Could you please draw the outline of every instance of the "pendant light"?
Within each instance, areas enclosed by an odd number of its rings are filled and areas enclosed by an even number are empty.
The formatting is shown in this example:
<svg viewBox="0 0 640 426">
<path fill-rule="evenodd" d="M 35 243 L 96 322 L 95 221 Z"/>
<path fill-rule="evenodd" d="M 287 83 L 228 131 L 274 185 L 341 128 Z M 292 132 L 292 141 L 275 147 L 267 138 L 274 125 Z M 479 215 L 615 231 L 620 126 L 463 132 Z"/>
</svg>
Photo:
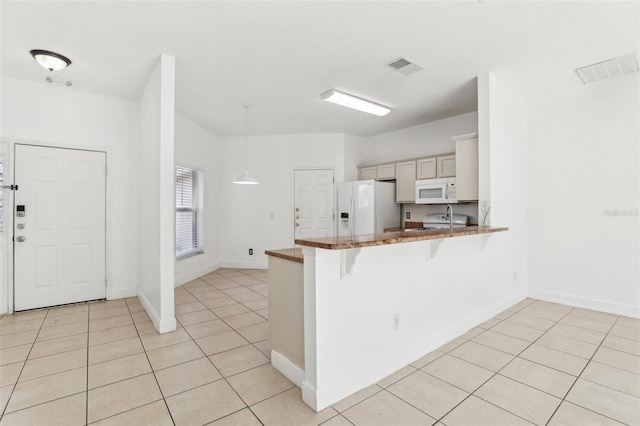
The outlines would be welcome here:
<svg viewBox="0 0 640 426">
<path fill-rule="evenodd" d="M 260 184 L 256 178 L 249 174 L 248 165 L 248 113 L 249 105 L 243 104 L 243 108 L 245 108 L 245 172 L 234 180 L 233 184 L 255 185 Z"/>
</svg>

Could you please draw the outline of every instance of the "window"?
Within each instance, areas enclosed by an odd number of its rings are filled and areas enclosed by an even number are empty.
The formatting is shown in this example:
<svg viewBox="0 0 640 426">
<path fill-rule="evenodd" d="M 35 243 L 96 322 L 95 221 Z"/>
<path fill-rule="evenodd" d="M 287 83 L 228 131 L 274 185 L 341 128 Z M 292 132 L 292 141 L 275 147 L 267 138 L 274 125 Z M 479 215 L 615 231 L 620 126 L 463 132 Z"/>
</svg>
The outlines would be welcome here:
<svg viewBox="0 0 640 426">
<path fill-rule="evenodd" d="M 204 231 L 203 227 L 204 215 L 204 173 L 196 170 L 181 166 L 176 166 L 176 258 L 181 259 L 204 252 Z"/>
</svg>

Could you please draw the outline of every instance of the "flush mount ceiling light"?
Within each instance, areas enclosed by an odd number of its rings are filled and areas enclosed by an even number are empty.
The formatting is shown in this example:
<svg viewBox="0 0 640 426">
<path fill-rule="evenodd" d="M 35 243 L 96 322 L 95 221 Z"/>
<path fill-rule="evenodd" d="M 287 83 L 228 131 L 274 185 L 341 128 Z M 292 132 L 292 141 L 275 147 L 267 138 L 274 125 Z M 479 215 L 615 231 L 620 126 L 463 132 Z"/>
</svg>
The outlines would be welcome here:
<svg viewBox="0 0 640 426">
<path fill-rule="evenodd" d="M 245 108 L 245 172 L 234 180 L 233 184 L 254 185 L 259 184 L 258 180 L 249 173 L 248 166 L 248 110 L 250 106 L 244 103 L 241 107 Z"/>
<path fill-rule="evenodd" d="M 330 102 L 346 107 L 378 116 L 386 116 L 391 110 L 390 108 L 359 97 L 335 90 L 336 89 L 332 89 L 320 95 L 321 99 Z"/>
<path fill-rule="evenodd" d="M 638 72 L 638 63 L 636 55 L 633 53 L 576 69 L 575 71 L 584 84 L 587 84 L 606 79 L 631 73 Z"/>
<path fill-rule="evenodd" d="M 72 63 L 70 59 L 60 54 L 53 52 L 45 50 L 36 49 L 29 52 L 39 64 L 50 71 L 56 71 L 64 69 Z"/>
</svg>

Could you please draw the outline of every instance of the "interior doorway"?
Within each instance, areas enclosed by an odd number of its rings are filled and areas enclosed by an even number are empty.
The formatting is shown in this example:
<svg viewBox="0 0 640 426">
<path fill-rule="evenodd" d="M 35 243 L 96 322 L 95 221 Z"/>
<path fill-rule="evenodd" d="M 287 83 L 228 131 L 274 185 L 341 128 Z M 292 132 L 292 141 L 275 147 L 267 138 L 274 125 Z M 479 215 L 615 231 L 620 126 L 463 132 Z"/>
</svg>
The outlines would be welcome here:
<svg viewBox="0 0 640 426">
<path fill-rule="evenodd" d="M 330 169 L 315 169 L 311 170 L 294 170 L 294 239 L 330 237 L 334 235 L 334 171 Z"/>
</svg>

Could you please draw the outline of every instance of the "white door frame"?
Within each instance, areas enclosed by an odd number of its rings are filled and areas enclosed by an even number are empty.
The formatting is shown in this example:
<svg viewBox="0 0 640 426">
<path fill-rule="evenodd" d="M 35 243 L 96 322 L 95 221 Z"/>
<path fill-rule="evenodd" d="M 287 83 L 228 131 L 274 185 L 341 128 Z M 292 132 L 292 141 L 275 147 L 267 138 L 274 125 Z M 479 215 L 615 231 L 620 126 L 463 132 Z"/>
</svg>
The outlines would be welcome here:
<svg viewBox="0 0 640 426">
<path fill-rule="evenodd" d="M 3 196 L 3 212 L 4 230 L 0 237 L 0 253 L 2 253 L 2 259 L 0 259 L 0 315 L 11 313 L 13 305 L 13 247 L 11 239 L 13 235 L 13 190 L 4 190 Z M 7 186 L 13 184 L 13 163 L 11 159 L 10 148 L 10 143 L 2 141 L 0 144 L 0 155 L 4 157 L 4 177 L 3 185 Z"/>
<path fill-rule="evenodd" d="M 88 148 L 87 146 L 70 144 L 66 145 L 61 145 L 55 142 L 41 141 L 37 141 L 19 138 L 6 139 L 4 138 L 0 140 L 4 144 L 8 144 L 9 154 L 5 158 L 5 173 L 8 158 L 10 174 L 10 184 L 14 184 L 15 145 L 26 145 L 52 148 L 69 149 L 98 152 L 103 152 L 106 156 L 107 169 L 111 170 L 111 149 L 103 146 L 97 146 Z M 5 235 L 9 249 L 7 251 L 7 264 L 8 268 L 6 272 L 7 279 L 6 286 L 6 296 L 7 314 L 14 314 L 14 273 L 13 269 L 14 261 L 13 244 L 12 240 L 15 228 L 14 225 L 14 217 L 15 209 L 13 191 L 9 191 L 5 196 L 5 206 L 11 206 L 11 214 L 5 216 Z M 112 289 L 110 263 L 109 259 L 110 246 L 109 233 L 105 231 L 105 272 L 107 277 L 106 294 L 106 298 L 110 300 L 110 294 Z M 111 197 L 109 184 L 110 174 L 107 174 L 105 181 L 105 215 L 107 230 L 111 228 L 110 202 L 109 201 Z M 2 306 L 1 302 L 4 295 L 0 295 L 0 315 L 2 315 Z M 7 202 L 7 195 L 11 199 Z"/>
<path fill-rule="evenodd" d="M 336 183 L 336 167 L 293 167 L 291 171 L 291 189 L 290 187 L 291 194 L 289 211 L 292 234 L 292 243 L 291 247 L 295 247 L 295 217 L 294 213 L 295 205 L 295 175 L 296 171 L 326 170 L 332 170 L 334 180 L 333 185 L 333 229 L 335 233 L 336 214 L 337 204 L 335 187 Z"/>
</svg>

